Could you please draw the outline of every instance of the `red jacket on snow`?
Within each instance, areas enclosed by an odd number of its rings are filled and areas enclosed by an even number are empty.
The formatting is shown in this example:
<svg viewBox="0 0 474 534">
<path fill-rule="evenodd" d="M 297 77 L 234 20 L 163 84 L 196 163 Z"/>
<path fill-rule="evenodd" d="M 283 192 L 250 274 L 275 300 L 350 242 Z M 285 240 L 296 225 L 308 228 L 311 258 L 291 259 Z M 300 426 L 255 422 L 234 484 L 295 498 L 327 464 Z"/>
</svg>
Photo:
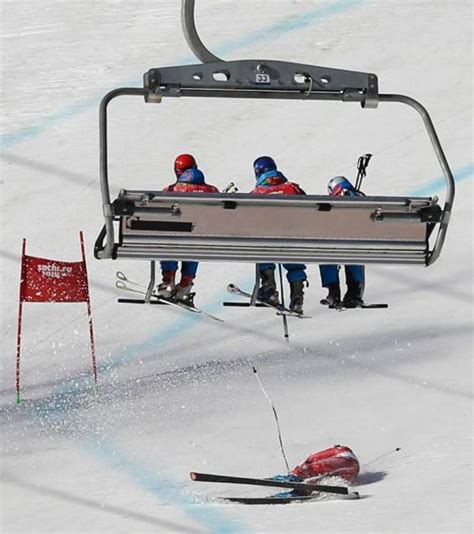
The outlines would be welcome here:
<svg viewBox="0 0 474 534">
<path fill-rule="evenodd" d="M 357 478 L 360 468 L 359 463 L 357 458 L 351 449 L 345 446 L 335 445 L 336 446 L 312 454 L 302 463 L 293 469 L 291 473 L 304 480 L 311 478 L 321 478 L 327 476 L 335 476 L 340 477 L 352 483 Z"/>
</svg>

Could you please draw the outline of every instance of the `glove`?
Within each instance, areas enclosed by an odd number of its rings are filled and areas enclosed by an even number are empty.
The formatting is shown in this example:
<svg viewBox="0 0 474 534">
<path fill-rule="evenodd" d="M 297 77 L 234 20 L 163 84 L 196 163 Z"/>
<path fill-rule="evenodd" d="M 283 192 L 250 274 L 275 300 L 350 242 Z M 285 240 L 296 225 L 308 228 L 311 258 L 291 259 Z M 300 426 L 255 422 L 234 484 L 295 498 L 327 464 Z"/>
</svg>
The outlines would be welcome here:
<svg viewBox="0 0 474 534">
<path fill-rule="evenodd" d="M 236 193 L 238 190 L 237 186 L 233 183 L 235 182 L 230 182 L 228 186 L 224 188 L 223 193 Z"/>
</svg>

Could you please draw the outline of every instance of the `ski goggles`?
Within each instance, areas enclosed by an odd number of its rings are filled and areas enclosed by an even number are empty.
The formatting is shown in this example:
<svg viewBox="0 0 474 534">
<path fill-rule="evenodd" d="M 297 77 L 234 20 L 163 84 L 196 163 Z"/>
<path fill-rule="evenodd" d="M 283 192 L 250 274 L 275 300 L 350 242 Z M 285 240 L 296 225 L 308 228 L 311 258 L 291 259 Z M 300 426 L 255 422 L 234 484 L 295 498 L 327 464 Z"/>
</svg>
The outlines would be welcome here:
<svg viewBox="0 0 474 534">
<path fill-rule="evenodd" d="M 329 194 L 332 196 L 343 196 L 349 193 L 353 190 L 346 187 L 345 188 L 343 184 L 336 184 L 335 186 L 331 187 L 328 188 Z"/>
</svg>

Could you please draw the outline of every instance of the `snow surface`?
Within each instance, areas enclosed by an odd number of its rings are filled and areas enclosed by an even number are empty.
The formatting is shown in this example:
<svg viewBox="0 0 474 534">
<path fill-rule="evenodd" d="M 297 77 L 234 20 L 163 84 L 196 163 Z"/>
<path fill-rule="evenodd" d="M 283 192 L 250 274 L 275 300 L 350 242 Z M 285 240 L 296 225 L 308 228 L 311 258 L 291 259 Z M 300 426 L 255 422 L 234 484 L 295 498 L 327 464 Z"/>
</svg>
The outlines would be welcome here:
<svg viewBox="0 0 474 534">
<path fill-rule="evenodd" d="M 226 320 L 223 325 L 167 308 L 118 305 L 114 282 L 117 269 L 144 283 L 149 272 L 146 262 L 93 260 L 92 246 L 103 223 L 98 178 L 98 104 L 103 94 L 116 87 L 137 85 L 148 68 L 194 62 L 180 30 L 180 2 L 168 0 L 2 0 L 1 265 L 2 269 L 1 366 L 2 479 L 1 530 L 6 533 L 219 532 L 472 532 L 472 252 L 473 232 L 472 209 L 472 4 L 470 0 L 324 1 L 197 1 L 197 24 L 208 47 L 226 59 L 271 58 L 377 73 L 381 92 L 407 94 L 421 101 L 430 112 L 458 183 L 452 220 L 441 259 L 430 268 L 368 266 L 366 301 L 390 303 L 389 310 L 330 312 L 318 304 L 323 293 L 316 265 L 310 266 L 305 309 L 311 320 L 290 320 L 291 343 L 283 341 L 281 320 L 268 311 L 222 308 L 229 281 L 249 289 L 254 271 L 250 264 L 201 264 L 196 287 L 198 305 Z M 169 99 L 155 107 L 135 98 L 121 98 L 110 106 L 110 173 L 112 196 L 122 187 L 159 189 L 172 181 L 172 160 L 178 152 L 193 152 L 210 182 L 222 188 L 233 179 L 243 192 L 253 186 L 251 161 L 265 152 L 274 156 L 283 172 L 310 193 L 322 193 L 330 176 L 343 173 L 352 177 L 359 154 L 374 153 L 365 185 L 368 194 L 445 195 L 441 173 L 418 115 L 404 106 L 383 104 L 376 110 L 362 110 L 357 104 Z M 361 459 L 360 501 L 334 500 L 277 507 L 250 507 L 220 503 L 212 499 L 220 495 L 266 495 L 268 489 L 192 483 L 188 474 L 190 470 L 265 477 L 285 470 L 271 409 L 252 374 L 251 363 L 258 368 L 260 378 L 278 410 L 286 452 L 292 467 L 312 452 L 339 442 L 351 446 Z M 15 348 L 21 240 L 26 237 L 28 254 L 68 261 L 80 259 L 78 230 L 85 231 L 100 381 L 97 396 L 92 389 L 85 305 L 25 304 L 22 350 L 23 403 L 15 405 Z"/>
</svg>

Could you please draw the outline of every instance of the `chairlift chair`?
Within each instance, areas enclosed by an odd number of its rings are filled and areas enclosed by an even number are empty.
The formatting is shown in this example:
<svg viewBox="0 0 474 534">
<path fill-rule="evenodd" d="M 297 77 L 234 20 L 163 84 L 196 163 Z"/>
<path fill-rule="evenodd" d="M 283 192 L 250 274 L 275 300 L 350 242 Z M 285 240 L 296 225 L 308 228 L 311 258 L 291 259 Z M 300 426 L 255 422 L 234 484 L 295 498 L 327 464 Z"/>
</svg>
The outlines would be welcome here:
<svg viewBox="0 0 474 534">
<path fill-rule="evenodd" d="M 97 259 L 122 259 L 164 260 L 229 261 L 286 263 L 291 262 L 352 264 L 415 264 L 429 266 L 439 258 L 444 243 L 455 193 L 453 177 L 429 114 L 421 104 L 408 96 L 396 94 L 379 94 L 377 76 L 373 74 L 272 60 L 225 61 L 212 54 L 201 42 L 194 21 L 194 0 L 182 0 L 182 25 L 187 42 L 201 64 L 150 69 L 144 75 L 142 88 L 118 88 L 105 95 L 100 106 L 100 181 L 105 224 L 96 240 L 94 254 Z M 143 97 L 146 103 L 158 103 L 169 97 L 245 98 L 358 102 L 363 108 L 374 109 L 381 103 L 399 103 L 413 107 L 421 117 L 446 181 L 447 193 L 443 209 L 439 206 L 437 197 L 393 197 L 385 196 L 335 197 L 315 195 L 285 197 L 276 195 L 264 196 L 238 193 L 192 194 L 130 189 L 122 189 L 115 200 L 111 201 L 108 176 L 107 115 L 108 104 L 115 98 L 128 95 Z"/>
</svg>

